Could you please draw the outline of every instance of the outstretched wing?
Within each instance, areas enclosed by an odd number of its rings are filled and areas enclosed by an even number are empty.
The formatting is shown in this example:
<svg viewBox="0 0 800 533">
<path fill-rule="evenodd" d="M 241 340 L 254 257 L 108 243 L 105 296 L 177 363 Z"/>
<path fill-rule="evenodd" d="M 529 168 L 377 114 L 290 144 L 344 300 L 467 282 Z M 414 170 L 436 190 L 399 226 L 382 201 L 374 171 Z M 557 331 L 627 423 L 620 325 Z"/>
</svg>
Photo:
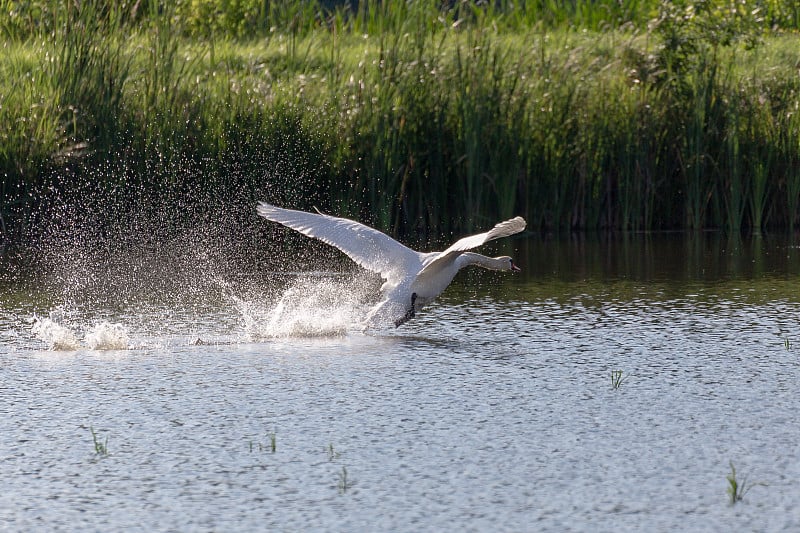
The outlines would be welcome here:
<svg viewBox="0 0 800 533">
<path fill-rule="evenodd" d="M 339 249 L 363 268 L 379 273 L 384 279 L 397 279 L 410 270 L 417 271 L 421 260 L 420 255 L 383 233 L 360 223 L 347 219 L 320 214 L 281 208 L 261 202 L 257 208 L 258 214 L 267 219 L 284 225 L 309 237 L 315 238 Z"/>
<path fill-rule="evenodd" d="M 437 271 L 445 265 L 452 261 L 460 254 L 465 251 L 475 248 L 492 240 L 516 234 L 524 230 L 526 226 L 526 222 L 523 218 L 518 216 L 512 219 L 498 223 L 492 229 L 487 232 L 466 237 L 459 240 L 442 252 L 435 256 L 425 266 L 420 272 L 418 279 Z"/>
</svg>

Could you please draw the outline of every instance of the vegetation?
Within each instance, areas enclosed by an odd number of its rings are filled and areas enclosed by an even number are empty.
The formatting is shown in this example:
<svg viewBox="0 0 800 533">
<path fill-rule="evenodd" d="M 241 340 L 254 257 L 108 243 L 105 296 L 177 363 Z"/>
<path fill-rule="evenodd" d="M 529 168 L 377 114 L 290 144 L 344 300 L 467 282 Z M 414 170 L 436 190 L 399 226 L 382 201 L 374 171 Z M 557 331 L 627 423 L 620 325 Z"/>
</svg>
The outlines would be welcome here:
<svg viewBox="0 0 800 533">
<path fill-rule="evenodd" d="M 747 484 L 747 479 L 745 478 L 740 482 L 737 478 L 736 470 L 732 462 L 729 462 L 729 464 L 731 471 L 726 477 L 728 484 L 727 492 L 729 497 L 730 504 L 733 505 L 740 501 L 742 501 L 746 493 L 754 486 L 760 485 L 765 486 L 764 483 Z"/>
<path fill-rule="evenodd" d="M 332 443 L 330 443 L 328 447 L 327 446 L 326 451 L 328 455 L 328 459 L 329 461 L 333 461 L 341 457 L 341 453 L 337 451 L 336 452 Z"/>
<path fill-rule="evenodd" d="M 253 452 L 256 447 L 259 452 L 261 452 L 267 449 L 272 453 L 276 453 L 277 445 L 276 433 L 274 430 L 273 432 L 266 434 L 269 439 L 269 444 L 265 445 L 258 441 L 254 447 L 254 442 L 249 440 L 249 451 Z"/>
<path fill-rule="evenodd" d="M 613 390 L 619 389 L 623 382 L 628 376 L 623 376 L 623 370 L 611 370 L 611 382 Z"/>
<path fill-rule="evenodd" d="M 721 228 L 733 232 L 795 227 L 800 215 L 800 87 L 798 75 L 800 10 L 795 3 L 772 0 L 600 0 L 592 2 L 436 2 L 432 1 L 288 2 L 185 0 L 174 3 L 85 1 L 69 2 L 0 0 L 0 124 L 0 229 L 7 240 L 22 241 L 53 204 L 85 202 L 71 214 L 101 219 L 100 228 L 123 213 L 180 205 L 183 216 L 194 207 L 227 201 L 251 208 L 255 197 L 298 208 L 317 207 L 360 219 L 404 238 L 470 230 L 515 214 L 524 214 L 533 230 Z"/>
<path fill-rule="evenodd" d="M 341 471 L 337 472 L 338 480 L 337 486 L 340 494 L 344 494 L 346 491 L 352 487 L 353 483 L 352 481 L 348 479 L 348 473 L 346 467 L 342 465 Z"/>
<path fill-rule="evenodd" d="M 109 454 L 107 443 L 108 445 L 108 437 L 103 441 L 99 439 L 92 426 L 90 430 L 93 439 L 94 449 L 96 454 L 104 457 Z"/>
</svg>

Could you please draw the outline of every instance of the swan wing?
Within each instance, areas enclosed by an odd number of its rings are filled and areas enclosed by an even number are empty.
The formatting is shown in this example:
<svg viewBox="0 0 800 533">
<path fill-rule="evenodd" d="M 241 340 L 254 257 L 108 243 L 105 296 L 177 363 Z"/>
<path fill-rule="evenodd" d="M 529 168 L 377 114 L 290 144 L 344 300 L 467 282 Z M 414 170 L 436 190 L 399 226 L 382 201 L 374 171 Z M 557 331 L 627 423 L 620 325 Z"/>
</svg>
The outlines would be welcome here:
<svg viewBox="0 0 800 533">
<path fill-rule="evenodd" d="M 378 273 L 386 280 L 398 280 L 406 276 L 415 274 L 420 268 L 421 255 L 410 249 L 383 233 L 358 222 L 328 215 L 281 208 L 262 202 L 257 207 L 258 214 L 267 219 L 281 224 L 297 231 L 309 237 L 315 238 L 339 249 L 360 266 L 364 268 Z"/>
<path fill-rule="evenodd" d="M 417 281 L 421 281 L 428 277 L 432 277 L 451 262 L 463 252 L 477 247 L 487 242 L 500 238 L 516 234 L 524 230 L 526 226 L 526 222 L 522 217 L 518 216 L 517 217 L 498 223 L 490 230 L 486 232 L 462 238 L 457 241 L 447 249 L 429 258 L 417 277 Z"/>
<path fill-rule="evenodd" d="M 465 251 L 475 248 L 496 239 L 513 235 L 524 230 L 526 226 L 526 221 L 520 216 L 501 222 L 495 225 L 492 229 L 487 232 L 462 238 L 456 242 L 441 254 Z"/>
</svg>

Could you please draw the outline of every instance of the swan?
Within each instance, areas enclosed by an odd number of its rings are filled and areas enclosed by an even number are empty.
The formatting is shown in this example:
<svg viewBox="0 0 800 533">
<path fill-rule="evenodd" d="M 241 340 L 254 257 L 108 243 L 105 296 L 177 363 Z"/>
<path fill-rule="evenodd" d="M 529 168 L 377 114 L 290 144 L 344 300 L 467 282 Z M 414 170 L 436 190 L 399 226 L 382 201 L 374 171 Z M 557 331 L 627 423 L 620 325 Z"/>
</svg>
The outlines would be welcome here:
<svg viewBox="0 0 800 533">
<path fill-rule="evenodd" d="M 526 226 L 525 220 L 519 216 L 497 224 L 489 231 L 460 239 L 444 251 L 426 253 L 414 251 L 381 232 L 358 222 L 321 213 L 313 213 L 283 208 L 260 202 L 256 209 L 260 216 L 338 248 L 361 267 L 379 274 L 385 281 L 380 289 L 383 299 L 370 310 L 364 322 L 364 327 L 370 327 L 389 319 L 398 327 L 415 316 L 416 312 L 431 302 L 446 289 L 460 269 L 472 265 L 498 271 L 521 271 L 510 257 L 504 256 L 493 258 L 468 251 L 492 240 L 522 232 Z"/>
</svg>

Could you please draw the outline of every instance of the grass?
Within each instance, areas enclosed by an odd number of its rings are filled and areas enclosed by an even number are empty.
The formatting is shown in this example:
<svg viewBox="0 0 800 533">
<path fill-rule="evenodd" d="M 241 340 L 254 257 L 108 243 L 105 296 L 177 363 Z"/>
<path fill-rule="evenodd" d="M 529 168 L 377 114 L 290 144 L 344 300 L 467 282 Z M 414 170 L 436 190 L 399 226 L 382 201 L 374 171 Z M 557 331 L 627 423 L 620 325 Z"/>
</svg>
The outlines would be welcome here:
<svg viewBox="0 0 800 533">
<path fill-rule="evenodd" d="M 327 446 L 326 451 L 328 455 L 328 459 L 329 461 L 333 461 L 338 459 L 341 457 L 341 453 L 335 450 L 333 445 L 331 442 L 328 447 Z"/>
<path fill-rule="evenodd" d="M 737 478 L 736 470 L 731 460 L 729 464 L 731 471 L 726 477 L 728 483 L 727 492 L 730 504 L 733 505 L 743 500 L 744 496 L 755 486 L 760 485 L 765 486 L 764 483 L 747 484 L 747 479 L 745 476 L 740 482 Z"/>
<path fill-rule="evenodd" d="M 267 434 L 268 440 L 269 438 L 269 443 L 266 445 L 260 442 L 255 444 L 252 440 L 249 443 L 249 451 L 253 452 L 256 447 L 260 452 L 268 449 L 272 454 L 276 453 L 277 449 L 277 439 L 276 432 L 274 431 Z"/>
<path fill-rule="evenodd" d="M 93 440 L 94 449 L 96 454 L 103 457 L 107 456 L 109 454 L 108 447 L 108 437 L 107 435 L 105 441 L 100 440 L 92 427 L 90 427 L 90 430 Z"/>
<path fill-rule="evenodd" d="M 343 494 L 352 487 L 353 482 L 348 477 L 348 473 L 346 467 L 342 466 L 341 470 L 337 473 L 338 479 L 337 486 L 340 493 Z"/>
<path fill-rule="evenodd" d="M 768 15 L 783 31 L 767 31 L 760 46 L 749 47 L 753 19 L 700 9 L 696 20 L 670 17 L 664 3 L 652 1 L 563 3 L 539 2 L 514 10 L 509 3 L 456 3 L 444 10 L 435 2 L 362 2 L 354 13 L 343 6 L 328 12 L 313 2 L 270 2 L 266 11 L 256 2 L 224 3 L 216 17 L 203 17 L 201 1 L 158 11 L 154 2 L 131 22 L 131 13 L 96 0 L 72 4 L 40 3 L 50 15 L 41 22 L 0 20 L 6 36 L 0 61 L 0 121 L 8 126 L 0 135 L 0 218 L 7 239 L 22 240 L 40 208 L 55 199 L 80 201 L 87 182 L 106 191 L 139 190 L 123 203 L 200 203 L 237 194 L 245 204 L 257 197 L 293 207 L 321 209 L 359 218 L 397 236 L 412 238 L 468 231 L 522 213 L 533 230 L 600 229 L 644 230 L 721 228 L 733 232 L 794 227 L 800 215 L 800 83 L 792 74 L 799 59 L 797 12 L 770 4 Z M 729 27 L 745 28 L 729 36 L 719 33 Z"/>
<path fill-rule="evenodd" d="M 619 389 L 623 381 L 629 377 L 629 375 L 623 377 L 623 370 L 611 370 L 611 381 L 612 389 L 616 390 Z"/>
<path fill-rule="evenodd" d="M 352 487 L 353 483 L 351 479 L 348 476 L 348 472 L 346 467 L 343 464 L 341 468 L 337 473 L 337 487 L 340 494 L 343 494 Z M 333 444 L 331 443 L 325 448 L 330 462 L 337 460 L 341 457 L 341 453 L 335 450 Z"/>
</svg>

